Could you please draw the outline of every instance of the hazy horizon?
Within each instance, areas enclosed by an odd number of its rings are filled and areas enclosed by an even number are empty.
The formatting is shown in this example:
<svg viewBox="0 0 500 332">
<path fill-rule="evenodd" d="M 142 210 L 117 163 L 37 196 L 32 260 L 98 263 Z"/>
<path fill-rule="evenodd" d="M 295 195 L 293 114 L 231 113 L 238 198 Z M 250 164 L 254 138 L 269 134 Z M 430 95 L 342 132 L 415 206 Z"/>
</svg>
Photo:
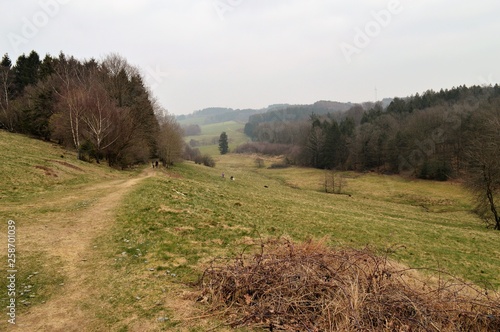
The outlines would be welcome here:
<svg viewBox="0 0 500 332">
<path fill-rule="evenodd" d="M 261 109 L 273 104 L 311 104 L 320 100 L 359 103 L 385 98 L 404 97 L 430 89 L 438 90 L 463 85 L 495 84 L 500 72 L 496 63 L 500 47 L 495 41 L 500 25 L 497 15 L 500 11 L 500 3 L 489 0 L 474 3 L 448 0 L 436 1 L 383 0 L 340 3 L 323 0 L 299 1 L 192 0 L 161 2 L 157 0 L 108 2 L 69 0 L 41 0 L 25 2 L 2 1 L 0 8 L 6 15 L 0 23 L 3 37 L 0 41 L 0 52 L 8 53 L 14 63 L 20 54 L 35 50 L 42 58 L 46 53 L 56 56 L 62 51 L 79 59 L 102 58 L 111 53 L 117 53 L 126 58 L 130 64 L 139 67 L 156 97 L 169 112 L 176 115 L 187 114 L 209 107 L 246 108 Z"/>
</svg>

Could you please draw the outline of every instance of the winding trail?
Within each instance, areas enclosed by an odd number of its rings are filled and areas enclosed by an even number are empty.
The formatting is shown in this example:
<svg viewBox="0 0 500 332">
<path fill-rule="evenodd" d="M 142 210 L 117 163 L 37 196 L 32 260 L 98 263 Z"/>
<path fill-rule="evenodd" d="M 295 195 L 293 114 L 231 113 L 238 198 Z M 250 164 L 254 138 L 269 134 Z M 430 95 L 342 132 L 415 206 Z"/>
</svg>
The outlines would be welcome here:
<svg viewBox="0 0 500 332">
<path fill-rule="evenodd" d="M 138 177 L 122 180 L 113 180 L 86 187 L 65 197 L 58 197 L 68 206 L 73 206 L 78 202 L 90 202 L 88 207 L 70 210 L 47 216 L 45 220 L 39 220 L 35 223 L 31 223 L 18 231 L 23 235 L 23 245 L 36 246 L 38 250 L 46 252 L 50 257 L 58 257 L 62 263 L 62 271 L 65 281 L 58 293 L 51 296 L 47 302 L 33 307 L 18 317 L 16 326 L 19 331 L 79 331 L 88 330 L 85 326 L 94 326 L 99 323 L 94 315 L 96 308 L 88 308 L 88 304 L 94 304 L 98 306 L 98 289 L 94 288 L 89 280 L 96 277 L 101 269 L 106 268 L 98 258 L 99 249 L 94 246 L 94 239 L 102 235 L 111 228 L 115 220 L 116 211 L 125 195 L 131 191 L 133 187 L 147 177 L 154 176 L 155 172 L 151 169 L 146 169 Z M 43 201 L 48 205 L 61 203 L 55 201 L 49 202 Z"/>
</svg>

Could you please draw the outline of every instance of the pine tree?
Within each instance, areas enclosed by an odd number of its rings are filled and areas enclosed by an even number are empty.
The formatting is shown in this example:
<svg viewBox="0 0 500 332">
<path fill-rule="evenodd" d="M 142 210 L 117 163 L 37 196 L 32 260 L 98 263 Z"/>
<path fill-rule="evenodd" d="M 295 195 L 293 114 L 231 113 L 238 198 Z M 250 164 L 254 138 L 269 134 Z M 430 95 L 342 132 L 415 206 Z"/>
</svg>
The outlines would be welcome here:
<svg viewBox="0 0 500 332">
<path fill-rule="evenodd" d="M 226 133 L 227 132 L 222 132 L 219 139 L 219 150 L 222 155 L 227 154 L 229 150 L 228 143 L 228 137 Z"/>
<path fill-rule="evenodd" d="M 15 76 L 14 79 L 14 83 L 16 91 L 16 94 L 20 95 L 23 91 L 26 86 L 30 85 L 34 85 L 37 83 L 39 76 L 38 72 L 40 64 L 40 59 L 38 54 L 34 51 L 32 51 L 27 58 L 24 54 L 18 57 L 15 67 L 13 68 Z"/>
</svg>

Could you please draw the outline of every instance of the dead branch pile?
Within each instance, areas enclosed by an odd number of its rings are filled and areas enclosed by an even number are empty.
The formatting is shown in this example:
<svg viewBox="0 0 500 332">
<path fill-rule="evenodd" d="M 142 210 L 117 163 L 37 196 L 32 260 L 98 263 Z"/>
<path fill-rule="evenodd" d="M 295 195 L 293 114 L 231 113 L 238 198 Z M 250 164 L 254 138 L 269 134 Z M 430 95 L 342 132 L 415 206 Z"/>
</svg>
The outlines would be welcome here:
<svg viewBox="0 0 500 332">
<path fill-rule="evenodd" d="M 432 287 L 409 276 L 412 270 L 397 268 L 385 258 L 374 255 L 370 250 L 358 250 L 350 249 L 334 250 L 320 243 L 311 242 L 300 244 L 281 239 L 274 239 L 263 243 L 258 253 L 225 260 L 215 260 L 200 279 L 201 295 L 198 300 L 209 303 L 211 311 L 221 315 L 231 327 L 247 326 L 264 328 L 269 330 L 302 331 L 500 331 L 500 301 L 497 295 L 491 295 L 462 282 L 442 281 Z"/>
</svg>

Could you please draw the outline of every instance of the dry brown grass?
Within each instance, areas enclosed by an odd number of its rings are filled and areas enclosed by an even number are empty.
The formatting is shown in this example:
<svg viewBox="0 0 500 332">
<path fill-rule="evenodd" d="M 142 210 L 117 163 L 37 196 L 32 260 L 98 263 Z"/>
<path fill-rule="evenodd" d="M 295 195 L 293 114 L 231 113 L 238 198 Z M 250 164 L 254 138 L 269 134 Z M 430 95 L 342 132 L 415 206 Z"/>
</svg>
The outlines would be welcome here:
<svg viewBox="0 0 500 332">
<path fill-rule="evenodd" d="M 500 300 L 497 294 L 490 294 L 452 278 L 440 279 L 433 287 L 418 279 L 414 270 L 402 268 L 368 250 L 343 249 L 335 250 L 319 242 L 295 243 L 285 239 L 273 239 L 262 243 L 258 253 L 230 259 L 218 259 L 213 261 L 200 280 L 201 293 L 199 301 L 208 303 L 210 312 L 218 314 L 232 327 L 244 326 L 287 331 L 500 331 Z"/>
</svg>

